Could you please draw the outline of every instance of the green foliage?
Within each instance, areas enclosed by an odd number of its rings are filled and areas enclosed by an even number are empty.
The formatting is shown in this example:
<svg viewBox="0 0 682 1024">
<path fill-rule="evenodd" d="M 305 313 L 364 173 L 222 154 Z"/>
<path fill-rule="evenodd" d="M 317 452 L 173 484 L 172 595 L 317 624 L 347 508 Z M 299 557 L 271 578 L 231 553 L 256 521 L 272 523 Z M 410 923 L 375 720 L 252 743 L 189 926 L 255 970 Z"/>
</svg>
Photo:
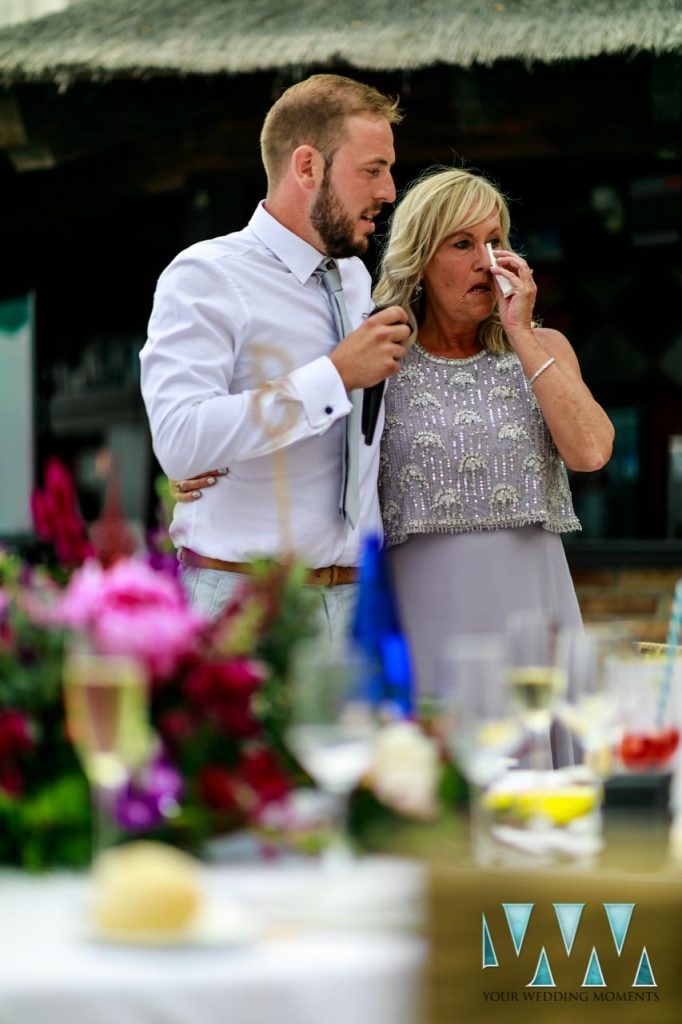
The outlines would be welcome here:
<svg viewBox="0 0 682 1024">
<path fill-rule="evenodd" d="M 87 783 L 81 772 L 62 776 L 53 783 L 47 783 L 26 794 L 20 799 L 12 799 L 0 791 L 0 863 L 11 864 L 30 871 L 41 871 L 54 867 L 78 868 L 87 865 L 91 852 L 91 818 Z"/>
</svg>

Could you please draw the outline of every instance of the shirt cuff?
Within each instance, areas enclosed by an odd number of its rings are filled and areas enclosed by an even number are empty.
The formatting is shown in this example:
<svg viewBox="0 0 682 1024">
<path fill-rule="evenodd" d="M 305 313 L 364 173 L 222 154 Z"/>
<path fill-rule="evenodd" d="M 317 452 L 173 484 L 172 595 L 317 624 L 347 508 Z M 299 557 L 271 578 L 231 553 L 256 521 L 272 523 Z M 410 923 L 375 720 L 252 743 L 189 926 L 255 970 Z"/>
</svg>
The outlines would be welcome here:
<svg viewBox="0 0 682 1024">
<path fill-rule="evenodd" d="M 324 356 L 298 368 L 289 374 L 289 380 L 294 391 L 302 404 L 311 427 L 316 430 L 323 430 L 340 418 L 349 414 L 352 405 L 339 374 L 330 359 Z"/>
</svg>

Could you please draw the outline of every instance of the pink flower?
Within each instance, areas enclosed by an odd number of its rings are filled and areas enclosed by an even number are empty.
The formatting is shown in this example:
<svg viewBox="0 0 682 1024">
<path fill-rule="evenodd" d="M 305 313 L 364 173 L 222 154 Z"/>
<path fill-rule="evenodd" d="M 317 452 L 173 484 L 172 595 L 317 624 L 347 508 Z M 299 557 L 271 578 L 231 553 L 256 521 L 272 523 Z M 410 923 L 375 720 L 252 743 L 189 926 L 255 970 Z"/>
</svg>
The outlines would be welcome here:
<svg viewBox="0 0 682 1024">
<path fill-rule="evenodd" d="M 4 647 L 9 649 L 12 641 L 12 630 L 10 626 L 8 613 L 9 609 L 9 598 L 5 591 L 0 588 L 0 649 Z"/>
<path fill-rule="evenodd" d="M 136 559 L 121 559 L 105 570 L 97 562 L 89 561 L 73 575 L 56 610 L 56 619 L 64 625 L 87 631 L 95 649 L 102 653 L 131 655 L 139 658 L 148 668 L 154 679 L 168 678 L 175 670 L 181 660 L 191 652 L 197 635 L 205 621 L 189 609 L 179 583 L 166 574 L 157 572 L 144 562 Z"/>
</svg>

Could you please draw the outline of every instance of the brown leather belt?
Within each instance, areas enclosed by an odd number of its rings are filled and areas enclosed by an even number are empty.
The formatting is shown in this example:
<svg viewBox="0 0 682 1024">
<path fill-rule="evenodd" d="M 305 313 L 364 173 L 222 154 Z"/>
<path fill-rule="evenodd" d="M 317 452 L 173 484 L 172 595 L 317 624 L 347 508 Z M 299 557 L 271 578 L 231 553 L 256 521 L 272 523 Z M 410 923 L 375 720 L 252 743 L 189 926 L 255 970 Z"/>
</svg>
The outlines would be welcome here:
<svg viewBox="0 0 682 1024">
<path fill-rule="evenodd" d="M 253 568 L 250 563 L 226 561 L 201 555 L 187 548 L 181 548 L 179 556 L 180 560 L 184 565 L 195 568 L 211 569 L 221 571 L 232 572 L 249 575 L 253 575 Z M 323 586 L 333 586 L 354 583 L 358 580 L 358 571 L 355 567 L 347 566 L 332 565 L 315 569 L 308 570 L 306 585 Z"/>
</svg>

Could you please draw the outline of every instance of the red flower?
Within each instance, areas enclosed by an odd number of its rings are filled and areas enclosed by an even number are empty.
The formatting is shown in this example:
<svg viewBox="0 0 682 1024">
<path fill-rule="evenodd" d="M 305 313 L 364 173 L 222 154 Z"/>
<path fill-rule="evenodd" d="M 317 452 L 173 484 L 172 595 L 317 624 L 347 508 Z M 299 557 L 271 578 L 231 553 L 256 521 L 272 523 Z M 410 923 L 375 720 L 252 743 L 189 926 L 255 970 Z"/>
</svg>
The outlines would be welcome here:
<svg viewBox="0 0 682 1024">
<path fill-rule="evenodd" d="M 260 685 L 265 677 L 265 670 L 263 665 L 257 661 L 245 659 L 231 659 L 226 661 L 208 662 L 197 665 L 192 671 L 186 683 L 187 696 L 202 703 L 209 703 L 230 697 L 241 698 L 250 698 Z"/>
<path fill-rule="evenodd" d="M 241 811 L 241 804 L 238 796 L 239 786 L 232 773 L 222 766 L 214 765 L 209 765 L 200 772 L 198 779 L 198 788 L 200 799 L 209 809 L 220 813 Z"/>
<path fill-rule="evenodd" d="M 196 722 L 192 715 L 185 710 L 177 708 L 165 711 L 160 717 L 159 724 L 159 730 L 164 739 L 175 749 L 191 738 L 196 734 Z"/>
<path fill-rule="evenodd" d="M 23 778 L 15 762 L 16 757 L 34 748 L 36 742 L 33 733 L 30 721 L 23 713 L 15 709 L 0 710 L 0 789 L 12 797 L 20 797 L 23 792 Z"/>
<path fill-rule="evenodd" d="M 0 791 L 4 791 L 8 796 L 16 798 L 21 797 L 23 793 L 23 780 L 21 775 L 17 768 L 13 765 L 0 762 Z"/>
<path fill-rule="evenodd" d="M 20 711 L 13 709 L 0 710 L 0 760 L 6 760 L 19 754 L 31 750 L 35 745 L 35 741 L 29 720 Z"/>
<path fill-rule="evenodd" d="M 9 652 L 12 648 L 14 638 L 14 634 L 9 622 L 4 621 L 0 621 L 0 648 L 3 648 Z"/>
<path fill-rule="evenodd" d="M 209 662 L 195 666 L 192 670 L 185 685 L 185 690 L 188 700 L 204 708 L 220 725 L 225 732 L 237 736 L 253 736 L 259 731 L 260 725 L 251 708 L 252 698 L 265 676 L 265 669 L 259 662 L 245 659 L 233 659 L 219 662 Z"/>
<path fill-rule="evenodd" d="M 259 810 L 268 803 L 279 800 L 288 794 L 290 790 L 290 784 L 276 756 L 270 751 L 264 748 L 253 748 L 243 754 L 235 772 L 252 791 L 255 795 Z"/>
<path fill-rule="evenodd" d="M 254 737 L 261 731 L 261 725 L 252 712 L 250 703 L 239 700 L 229 701 L 217 702 L 212 709 L 214 717 L 219 723 L 222 731 L 231 736 L 245 738 Z"/>
</svg>

